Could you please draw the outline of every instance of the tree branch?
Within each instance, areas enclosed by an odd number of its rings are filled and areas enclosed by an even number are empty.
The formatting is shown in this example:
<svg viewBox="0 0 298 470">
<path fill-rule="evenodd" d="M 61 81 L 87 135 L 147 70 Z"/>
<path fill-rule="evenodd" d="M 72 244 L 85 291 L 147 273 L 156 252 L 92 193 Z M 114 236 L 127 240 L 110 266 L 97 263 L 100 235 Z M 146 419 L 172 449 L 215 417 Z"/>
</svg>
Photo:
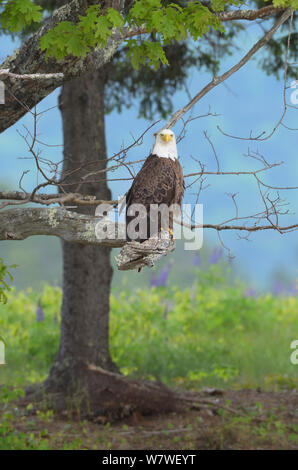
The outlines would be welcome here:
<svg viewBox="0 0 298 470">
<path fill-rule="evenodd" d="M 23 208 L 6 210 L 0 213 L 0 240 L 23 240 L 31 236 L 38 235 L 42 235 L 55 236 L 70 242 L 92 245 L 107 246 L 113 248 L 125 246 L 126 242 L 124 238 L 125 230 L 124 224 L 114 224 L 113 222 L 105 221 L 106 231 L 106 239 L 97 238 L 96 233 L 96 226 L 102 220 L 100 217 L 83 215 L 60 208 Z M 179 223 L 192 229 L 196 228 L 213 229 L 218 231 L 229 230 L 234 230 L 252 232 L 267 230 L 277 230 L 281 233 L 283 233 L 298 229 L 298 224 L 295 224 L 283 227 L 270 224 L 266 225 L 232 225 L 214 224 L 192 225 L 177 221 Z M 145 245 L 140 247 L 138 243 L 138 249 L 142 256 L 148 256 L 151 252 L 153 246 Z M 135 242 L 131 242 L 129 245 L 134 246 Z"/>
<path fill-rule="evenodd" d="M 120 224 L 116 229 L 116 233 L 114 238 L 98 239 L 96 236 L 96 225 L 102 220 L 98 217 L 83 215 L 60 208 L 26 208 L 24 209 L 14 209 L 1 212 L 0 217 L 0 240 L 22 240 L 34 235 L 41 235 L 56 236 L 66 241 L 92 245 L 97 245 L 113 247 L 120 247 L 125 244 L 125 240 L 117 237 L 121 229 Z M 107 233 L 112 235 L 114 228 L 114 224 L 107 222 Z"/>
<path fill-rule="evenodd" d="M 181 118 L 199 101 L 209 92 L 218 85 L 223 82 L 233 74 L 245 65 L 258 50 L 262 48 L 265 44 L 269 42 L 275 33 L 284 22 L 291 16 L 293 11 L 292 8 L 288 8 L 283 14 L 276 22 L 272 28 L 258 41 L 240 61 L 219 77 L 215 77 L 186 105 L 174 113 L 167 123 L 165 124 L 164 128 L 170 128 L 174 127 Z"/>
<path fill-rule="evenodd" d="M 252 21 L 258 19 L 262 19 L 271 16 L 275 15 L 285 10 L 285 8 L 280 7 L 278 8 L 271 5 L 268 6 L 264 7 L 257 10 L 236 10 L 220 12 L 216 12 L 215 15 L 218 16 L 221 21 L 243 20 Z"/>
<path fill-rule="evenodd" d="M 218 12 L 211 12 L 216 16 L 223 22 L 233 21 L 236 20 L 240 20 L 253 21 L 257 19 L 262 19 L 274 16 L 286 10 L 284 7 L 275 7 L 271 4 L 270 6 L 264 7 L 257 10 L 237 10 Z M 143 34 L 147 34 L 147 30 L 145 26 L 133 31 L 129 31 L 125 37 L 131 37 Z"/>
<path fill-rule="evenodd" d="M 47 79 L 45 80 L 52 79 L 63 79 L 65 74 L 61 73 L 56 73 L 42 74 L 38 73 L 34 74 L 20 74 L 12 73 L 7 69 L 0 69 L 0 77 L 1 81 L 4 81 L 8 77 L 16 79 L 29 80 L 42 80 Z"/>
<path fill-rule="evenodd" d="M 84 195 L 76 193 L 58 194 L 59 193 L 47 194 L 43 193 L 39 194 L 34 194 L 34 197 L 31 197 L 31 193 L 24 192 L 18 191 L 0 191 L 0 200 L 13 201 L 22 202 L 23 204 L 28 203 L 34 203 L 46 205 L 57 204 L 63 205 L 64 204 L 84 205 L 91 206 L 97 206 L 101 204 L 117 205 L 118 201 L 116 200 L 112 201 L 98 200 L 95 196 L 89 195 Z M 1 209 L 1 203 L 0 206 Z"/>
<path fill-rule="evenodd" d="M 50 19 L 17 50 L 0 65 L 0 69 L 9 70 L 9 75 L 4 79 L 6 96 L 5 104 L 0 106 L 0 134 L 16 122 L 35 105 L 66 81 L 79 76 L 84 73 L 93 71 L 98 69 L 108 62 L 124 39 L 124 34 L 116 30 L 113 37 L 109 39 L 105 48 L 92 50 L 84 59 L 69 55 L 62 60 L 57 60 L 53 58 L 45 59 L 45 53 L 40 50 L 40 39 L 51 29 L 60 22 L 65 21 L 77 22 L 79 15 L 83 15 L 91 2 L 87 0 L 73 0 L 55 11 Z M 37 79 L 29 79 L 29 75 L 42 75 Z M 26 74 L 26 79 L 16 76 Z"/>
<path fill-rule="evenodd" d="M 4 69 L 2 80 L 5 82 L 6 96 L 5 105 L 1 105 L 0 128 L 0 134 L 16 122 L 34 106 L 58 87 L 67 81 L 88 72 L 97 70 L 110 60 L 125 38 L 146 33 L 146 29 L 138 28 L 124 29 L 122 33 L 118 29 L 108 41 L 107 46 L 103 49 L 97 48 L 88 54 L 84 59 L 75 57 L 70 55 L 62 60 L 51 59 L 45 60 L 45 52 L 40 51 L 40 38 L 61 21 L 70 21 L 74 24 L 92 2 L 88 0 L 73 0 L 55 11 L 50 19 L 17 50 L 0 65 L 0 69 Z M 253 20 L 275 15 L 284 10 L 271 6 L 255 10 L 239 10 L 215 13 L 221 21 L 242 20 Z M 214 83 L 212 88 L 219 83 Z"/>
<path fill-rule="evenodd" d="M 182 223 L 180 224 L 193 230 L 197 228 L 209 229 L 213 229 L 217 231 L 222 231 L 231 230 L 238 231 L 255 232 L 267 230 L 276 230 L 282 234 L 284 233 L 293 231 L 298 229 L 298 223 L 286 226 L 272 225 L 273 224 L 263 225 L 257 225 L 255 224 L 251 226 L 245 225 L 229 225 L 213 224 L 193 225 Z"/>
</svg>

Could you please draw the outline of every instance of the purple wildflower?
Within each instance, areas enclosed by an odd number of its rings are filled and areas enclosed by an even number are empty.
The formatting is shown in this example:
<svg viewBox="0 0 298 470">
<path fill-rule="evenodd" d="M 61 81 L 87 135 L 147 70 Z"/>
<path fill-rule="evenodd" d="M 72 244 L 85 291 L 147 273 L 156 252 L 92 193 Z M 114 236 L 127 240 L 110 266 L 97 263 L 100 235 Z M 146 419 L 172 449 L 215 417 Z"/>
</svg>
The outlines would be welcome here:
<svg viewBox="0 0 298 470">
<path fill-rule="evenodd" d="M 36 321 L 39 322 L 43 322 L 44 320 L 45 319 L 43 310 L 41 306 L 40 302 L 39 300 L 36 312 Z"/>
<path fill-rule="evenodd" d="M 288 291 L 290 295 L 297 295 L 298 291 L 298 289 L 296 285 L 294 284 L 290 286 Z"/>
<path fill-rule="evenodd" d="M 283 285 L 281 281 L 277 280 L 276 280 L 273 286 L 273 290 L 272 290 L 274 295 L 278 295 L 282 293 L 283 289 Z"/>
<path fill-rule="evenodd" d="M 210 255 L 209 260 L 209 264 L 217 264 L 221 258 L 222 256 L 222 249 L 214 248 Z"/>
<path fill-rule="evenodd" d="M 171 267 L 170 265 L 162 269 L 158 277 L 154 276 L 151 276 L 150 281 L 149 283 L 150 287 L 165 287 L 167 286 L 168 278 L 170 271 Z"/>
<path fill-rule="evenodd" d="M 158 285 L 158 279 L 153 275 L 152 275 L 149 282 L 150 287 L 157 287 Z"/>
<path fill-rule="evenodd" d="M 160 274 L 158 281 L 158 285 L 166 287 L 167 286 L 168 278 L 170 271 L 170 266 L 166 266 L 168 267 L 163 268 Z"/>
<path fill-rule="evenodd" d="M 252 288 L 249 288 L 245 290 L 243 296 L 247 298 L 252 297 L 256 297 L 257 295 L 257 294 L 256 290 Z"/>
<path fill-rule="evenodd" d="M 198 252 L 195 252 L 192 262 L 193 266 L 198 266 L 202 263 L 201 262 L 200 256 Z"/>
</svg>

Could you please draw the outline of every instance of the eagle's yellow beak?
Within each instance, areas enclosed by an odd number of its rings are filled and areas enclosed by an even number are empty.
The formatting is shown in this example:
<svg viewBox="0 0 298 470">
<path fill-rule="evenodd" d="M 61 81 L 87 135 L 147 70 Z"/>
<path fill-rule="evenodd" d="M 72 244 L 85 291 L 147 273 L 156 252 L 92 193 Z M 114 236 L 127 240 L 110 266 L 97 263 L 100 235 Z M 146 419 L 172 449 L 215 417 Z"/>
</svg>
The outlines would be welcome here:
<svg viewBox="0 0 298 470">
<path fill-rule="evenodd" d="M 162 137 L 162 138 L 167 144 L 171 139 L 172 141 L 172 136 L 168 134 L 164 134 Z"/>
</svg>

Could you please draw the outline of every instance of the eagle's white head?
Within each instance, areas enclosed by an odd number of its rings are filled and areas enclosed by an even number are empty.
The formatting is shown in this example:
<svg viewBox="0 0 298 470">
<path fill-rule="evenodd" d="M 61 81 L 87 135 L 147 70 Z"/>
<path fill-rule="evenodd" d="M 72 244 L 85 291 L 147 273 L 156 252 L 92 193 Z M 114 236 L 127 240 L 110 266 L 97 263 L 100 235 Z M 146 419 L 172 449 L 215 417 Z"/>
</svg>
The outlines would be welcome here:
<svg viewBox="0 0 298 470">
<path fill-rule="evenodd" d="M 170 129 L 163 129 L 155 134 L 155 143 L 152 152 L 152 154 L 162 158 L 169 158 L 174 161 L 178 156 L 175 136 L 174 132 Z"/>
</svg>

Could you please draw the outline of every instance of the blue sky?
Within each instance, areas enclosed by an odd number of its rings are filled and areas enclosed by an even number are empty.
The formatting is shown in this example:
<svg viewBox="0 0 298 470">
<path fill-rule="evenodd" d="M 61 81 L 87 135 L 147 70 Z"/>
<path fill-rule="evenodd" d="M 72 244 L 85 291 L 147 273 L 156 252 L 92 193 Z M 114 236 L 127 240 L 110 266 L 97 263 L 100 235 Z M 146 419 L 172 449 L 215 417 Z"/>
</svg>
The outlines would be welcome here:
<svg viewBox="0 0 298 470">
<path fill-rule="evenodd" d="M 297 186 L 298 163 L 297 152 L 298 133 L 281 127 L 276 132 L 267 142 L 251 142 L 224 137 L 217 129 L 218 124 L 225 133 L 243 137 L 248 136 L 251 130 L 253 135 L 257 135 L 264 131 L 269 134 L 279 120 L 283 110 L 282 92 L 284 84 L 271 76 L 267 77 L 257 66 L 262 57 L 259 53 L 256 58 L 226 81 L 226 85 L 220 85 L 199 102 L 192 112 L 193 116 L 205 114 L 210 106 L 212 113 L 218 113 L 217 117 L 207 117 L 193 121 L 188 127 L 186 138 L 180 143 L 178 148 L 181 163 L 186 174 L 199 168 L 191 156 L 204 162 L 209 170 L 216 171 L 216 164 L 210 145 L 202 134 L 206 130 L 214 145 L 220 161 L 222 170 L 227 171 L 258 169 L 261 164 L 243 156 L 249 149 L 258 150 L 270 163 L 284 161 L 284 165 L 268 171 L 263 180 L 268 184 L 282 186 Z M 239 240 L 236 232 L 227 232 L 222 234 L 225 245 L 229 247 L 235 256 L 234 264 L 239 267 L 243 277 L 250 280 L 256 286 L 269 286 L 274 272 L 282 271 L 293 280 L 297 278 L 298 252 L 297 232 L 282 235 L 273 231 L 255 233 L 248 240 Z M 226 193 L 238 193 L 238 203 L 241 216 L 254 213 L 262 208 L 256 184 L 251 177 L 234 176 L 230 177 L 212 176 L 205 182 L 210 185 L 202 194 L 200 202 L 204 204 L 204 223 L 218 223 L 234 215 L 234 209 L 230 199 Z M 32 127 L 32 117 L 28 115 L 0 136 L 0 180 L 8 182 L 11 187 L 17 188 L 20 176 L 24 170 L 31 170 L 23 179 L 23 186 L 29 191 L 36 183 L 36 174 L 24 142 L 17 132 L 22 130 L 22 124 Z M 121 146 L 131 143 L 131 132 L 136 138 L 152 123 L 138 118 L 138 108 L 136 104 L 121 114 L 114 112 L 106 117 L 107 148 L 109 156 L 118 151 Z M 39 131 L 42 139 L 51 144 L 59 144 L 63 142 L 59 109 L 57 108 L 44 114 L 39 124 Z M 221 65 L 221 73 L 235 63 L 249 48 L 261 33 L 259 28 L 249 26 L 242 35 L 238 44 L 239 49 Z M 209 74 L 193 69 L 189 73 L 188 88 L 193 96 L 212 78 Z M 143 145 L 133 149 L 129 155 L 130 159 L 141 159 L 148 155 L 152 146 L 154 129 L 145 137 Z M 288 209 L 293 213 L 297 212 L 298 191 L 285 191 L 280 194 L 289 202 Z M 15 46 L 8 38 L 2 36 L 0 40 L 1 48 L 0 55 L 2 59 L 14 50 Z M 57 161 L 62 159 L 62 147 L 48 148 L 43 149 L 43 156 Z M 58 89 L 39 105 L 39 111 L 57 105 Z M 291 127 L 298 127 L 298 110 L 290 109 L 284 122 Z M 114 198 L 128 190 L 129 182 L 111 183 Z M 174 95 L 174 106 L 176 110 L 188 101 L 186 92 L 179 91 Z M 206 230 L 204 236 L 213 246 L 218 245 L 218 238 L 214 231 Z M 284 216 L 284 224 L 297 222 L 298 215 Z M 122 170 L 110 177 L 129 176 Z M 177 134 L 182 125 L 178 124 L 174 130 Z M 291 90 L 286 94 L 289 102 Z M 189 193 L 186 198 L 186 202 L 192 197 Z"/>
</svg>

